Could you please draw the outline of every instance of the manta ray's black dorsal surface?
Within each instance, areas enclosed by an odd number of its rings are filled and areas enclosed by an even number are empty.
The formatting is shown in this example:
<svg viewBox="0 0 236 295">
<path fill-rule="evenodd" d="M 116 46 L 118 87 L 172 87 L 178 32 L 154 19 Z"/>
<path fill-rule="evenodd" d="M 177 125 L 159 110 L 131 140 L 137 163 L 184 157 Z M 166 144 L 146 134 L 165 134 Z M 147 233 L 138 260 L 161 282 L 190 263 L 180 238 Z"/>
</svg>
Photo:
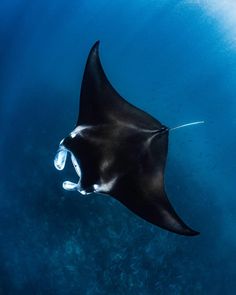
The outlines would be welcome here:
<svg viewBox="0 0 236 295">
<path fill-rule="evenodd" d="M 190 236 L 199 234 L 187 226 L 176 213 L 168 199 L 164 187 L 164 173 L 168 149 L 168 141 L 169 129 L 163 125 L 157 120 L 145 112 L 132 105 L 120 96 L 107 79 L 101 64 L 99 56 L 99 42 L 96 42 L 89 53 L 81 86 L 80 103 L 78 120 L 75 128 L 60 144 L 59 151 L 55 159 L 55 165 L 61 171 L 65 164 L 67 151 L 69 151 L 76 171 L 80 178 L 77 184 L 67 181 L 63 185 L 66 190 L 76 190 L 85 195 L 94 192 L 110 195 L 118 200 L 134 213 L 149 222 L 162 228 L 178 234 Z"/>
</svg>

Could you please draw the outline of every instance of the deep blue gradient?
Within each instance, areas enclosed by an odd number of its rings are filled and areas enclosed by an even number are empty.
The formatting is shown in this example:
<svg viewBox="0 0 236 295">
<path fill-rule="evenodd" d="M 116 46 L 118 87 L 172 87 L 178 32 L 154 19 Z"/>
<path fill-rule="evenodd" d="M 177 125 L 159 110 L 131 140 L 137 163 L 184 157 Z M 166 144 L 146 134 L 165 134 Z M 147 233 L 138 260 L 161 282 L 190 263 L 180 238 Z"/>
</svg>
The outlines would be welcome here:
<svg viewBox="0 0 236 295">
<path fill-rule="evenodd" d="M 226 37 L 216 17 L 212 17 L 199 5 L 189 2 L 171 0 L 161 1 L 122 0 L 112 1 L 81 0 L 77 1 L 48 0 L 2 0 L 0 4 L 0 159 L 1 170 L 0 181 L 0 295 L 74 295 L 126 294 L 130 295 L 173 294 L 236 294 L 236 197 L 235 193 L 236 149 L 236 51 Z M 60 173 L 54 169 L 53 160 L 59 141 L 73 128 L 78 112 L 80 84 L 87 55 L 91 46 L 98 38 L 101 42 L 100 53 L 102 62 L 109 79 L 119 92 L 132 103 L 150 113 L 169 127 L 192 121 L 205 120 L 207 124 L 178 130 L 170 134 L 170 146 L 166 174 L 166 184 L 169 197 L 180 216 L 192 227 L 202 233 L 199 237 L 188 238 L 169 233 L 149 224 L 137 217 L 116 201 L 104 196 L 91 195 L 86 198 L 76 193 L 62 191 L 61 183 L 65 180 L 72 180 L 77 178 L 70 164 Z"/>
</svg>

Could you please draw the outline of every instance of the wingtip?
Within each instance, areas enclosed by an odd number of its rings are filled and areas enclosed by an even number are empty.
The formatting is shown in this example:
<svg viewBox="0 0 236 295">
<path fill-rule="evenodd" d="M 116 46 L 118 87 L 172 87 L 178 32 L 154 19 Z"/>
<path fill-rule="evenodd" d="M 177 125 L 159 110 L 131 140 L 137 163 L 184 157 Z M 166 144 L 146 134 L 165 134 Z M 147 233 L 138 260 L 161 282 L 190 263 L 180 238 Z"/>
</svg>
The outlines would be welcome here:
<svg viewBox="0 0 236 295">
<path fill-rule="evenodd" d="M 162 227 L 165 229 L 169 230 L 169 231 L 179 235 L 186 236 L 190 236 L 188 237 L 195 236 L 196 236 L 200 234 L 200 232 L 194 230 L 185 225 L 180 226 L 182 227 L 177 226 L 179 227 Z"/>
<path fill-rule="evenodd" d="M 183 235 L 188 236 L 196 236 L 200 234 L 200 232 L 190 229 L 189 229 L 183 233 Z"/>
<path fill-rule="evenodd" d="M 183 221 L 176 213 L 170 206 L 168 212 L 166 209 L 165 213 L 166 213 L 163 217 L 162 215 L 161 221 L 158 225 L 158 223 L 156 224 L 165 229 L 180 235 L 187 236 L 196 236 L 200 234 L 201 233 L 191 228 L 185 223 Z"/>
<path fill-rule="evenodd" d="M 97 53 L 99 48 L 100 42 L 100 40 L 97 40 L 92 47 L 91 51 L 96 51 Z"/>
<path fill-rule="evenodd" d="M 181 220 L 178 218 L 179 219 L 178 222 L 171 226 L 169 224 L 168 227 L 166 229 L 180 235 L 189 236 L 196 236 L 200 234 L 201 233 L 192 229 L 188 226 Z"/>
<path fill-rule="evenodd" d="M 91 48 L 90 51 L 88 59 L 88 61 L 93 61 L 94 59 L 95 57 L 95 59 L 99 58 L 99 46 L 100 42 L 98 39 Z"/>
</svg>

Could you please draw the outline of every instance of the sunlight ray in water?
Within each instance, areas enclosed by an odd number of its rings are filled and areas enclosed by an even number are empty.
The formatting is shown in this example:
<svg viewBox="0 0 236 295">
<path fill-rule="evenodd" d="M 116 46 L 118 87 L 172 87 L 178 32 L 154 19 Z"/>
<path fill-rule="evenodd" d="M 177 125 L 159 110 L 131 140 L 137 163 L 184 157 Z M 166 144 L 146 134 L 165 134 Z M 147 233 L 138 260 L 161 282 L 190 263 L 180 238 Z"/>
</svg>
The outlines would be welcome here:
<svg viewBox="0 0 236 295">
<path fill-rule="evenodd" d="M 234 0 L 224 0 L 220 1 L 214 0 L 210 0 L 206 1 L 198 1 L 199 4 L 210 17 L 216 20 L 219 24 L 219 29 L 223 34 L 224 38 L 227 38 L 229 42 L 232 46 L 236 48 L 236 1 Z"/>
</svg>

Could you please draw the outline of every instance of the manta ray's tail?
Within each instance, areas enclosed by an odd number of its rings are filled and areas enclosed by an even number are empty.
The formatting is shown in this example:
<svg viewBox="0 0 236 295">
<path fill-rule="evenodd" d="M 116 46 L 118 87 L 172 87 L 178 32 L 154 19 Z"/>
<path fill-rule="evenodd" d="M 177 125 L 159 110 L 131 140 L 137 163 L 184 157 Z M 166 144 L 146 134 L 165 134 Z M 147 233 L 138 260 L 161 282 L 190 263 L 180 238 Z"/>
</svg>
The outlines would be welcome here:
<svg viewBox="0 0 236 295">
<path fill-rule="evenodd" d="M 170 131 L 178 129 L 185 127 L 195 125 L 202 124 L 206 123 L 203 121 L 196 121 L 198 122 L 194 122 L 185 124 L 171 128 L 170 127 Z"/>
</svg>

